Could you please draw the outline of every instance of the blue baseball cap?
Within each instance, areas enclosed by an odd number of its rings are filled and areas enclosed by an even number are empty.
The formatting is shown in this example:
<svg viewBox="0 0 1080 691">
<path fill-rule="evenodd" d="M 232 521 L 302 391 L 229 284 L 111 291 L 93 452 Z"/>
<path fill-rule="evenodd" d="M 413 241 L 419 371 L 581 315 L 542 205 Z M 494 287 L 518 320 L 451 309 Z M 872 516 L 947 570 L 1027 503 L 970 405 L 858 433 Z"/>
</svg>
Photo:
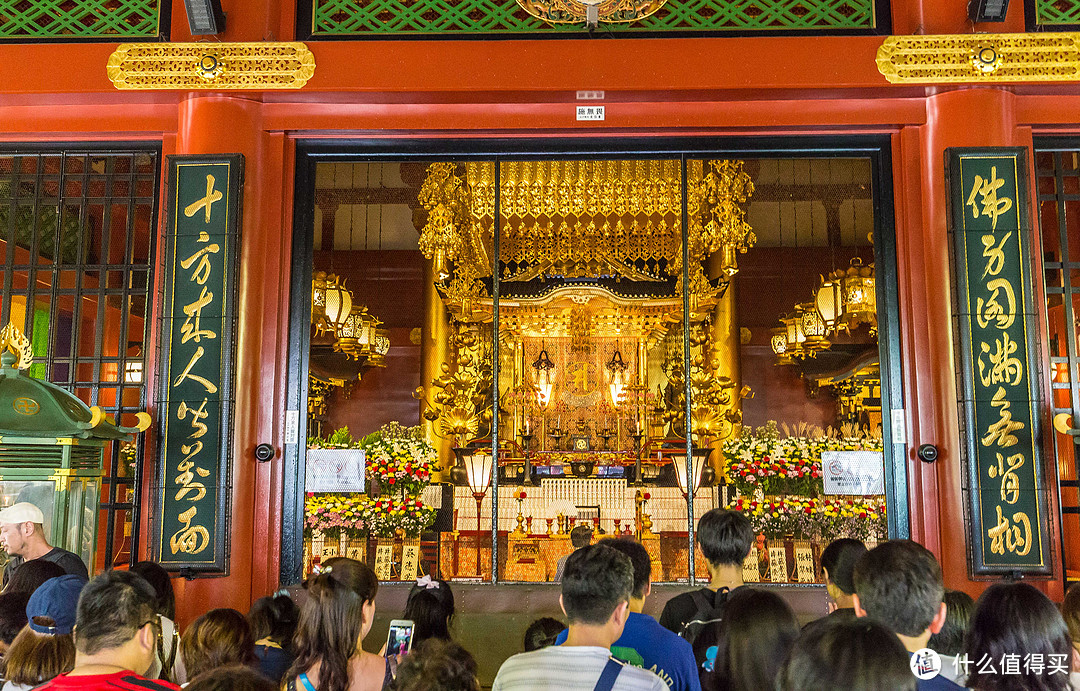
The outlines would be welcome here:
<svg viewBox="0 0 1080 691">
<path fill-rule="evenodd" d="M 26 611 L 29 627 L 37 633 L 54 635 L 71 634 L 75 625 L 77 605 L 80 593 L 89 580 L 80 575 L 68 574 L 47 580 L 32 594 L 27 604 Z M 53 627 L 35 623 L 34 617 L 50 617 L 54 622 Z"/>
</svg>

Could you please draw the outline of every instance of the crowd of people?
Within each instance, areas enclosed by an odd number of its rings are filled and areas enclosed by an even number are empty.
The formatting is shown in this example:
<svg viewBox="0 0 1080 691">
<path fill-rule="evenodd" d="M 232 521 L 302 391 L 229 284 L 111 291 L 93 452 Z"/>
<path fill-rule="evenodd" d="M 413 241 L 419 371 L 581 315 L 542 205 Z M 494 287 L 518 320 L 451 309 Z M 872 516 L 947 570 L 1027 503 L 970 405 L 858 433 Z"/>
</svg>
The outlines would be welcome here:
<svg viewBox="0 0 1080 691">
<path fill-rule="evenodd" d="M 593 542 L 581 536 L 560 568 L 561 606 L 566 620 L 544 617 L 527 627 L 521 652 L 502 662 L 492 691 L 747 691 L 906 690 L 1053 691 L 1080 688 L 1080 597 L 1080 589 L 1069 590 L 1060 609 L 1037 588 L 1019 581 L 992 584 L 977 600 L 944 588 L 940 566 L 929 550 L 910 540 L 889 541 L 870 549 L 852 538 L 834 541 L 822 552 L 821 561 L 831 605 L 829 614 L 803 625 L 778 591 L 743 584 L 742 565 L 756 537 L 747 519 L 739 513 L 715 508 L 700 518 L 696 538 L 709 569 L 709 584 L 668 599 L 658 620 L 644 613 L 652 588 L 652 560 L 644 546 L 624 535 Z M 455 601 L 450 583 L 424 576 L 411 588 L 402 616 L 409 629 L 376 654 L 361 647 L 373 626 L 379 581 L 368 565 L 348 558 L 327 558 L 296 595 L 284 591 L 256 600 L 246 615 L 230 608 L 211 609 L 180 631 L 175 622 L 176 602 L 168 573 L 154 562 L 141 562 L 126 570 L 110 570 L 90 579 L 77 556 L 46 543 L 41 512 L 27 503 L 0 511 L 0 543 L 13 558 L 4 570 L 0 606 L 0 650 L 4 691 L 35 689 L 114 689 L 216 691 L 480 691 L 476 659 L 454 638 Z"/>
</svg>

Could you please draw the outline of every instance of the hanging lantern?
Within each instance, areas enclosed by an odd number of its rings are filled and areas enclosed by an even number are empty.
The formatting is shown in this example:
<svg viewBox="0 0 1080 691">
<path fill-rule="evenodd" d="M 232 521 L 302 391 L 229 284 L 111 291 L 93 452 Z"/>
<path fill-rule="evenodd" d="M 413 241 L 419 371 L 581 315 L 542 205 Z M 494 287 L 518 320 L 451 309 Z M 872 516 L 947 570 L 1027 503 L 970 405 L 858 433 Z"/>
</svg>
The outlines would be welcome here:
<svg viewBox="0 0 1080 691">
<path fill-rule="evenodd" d="M 624 360 L 620 352 L 617 348 L 610 359 L 605 365 L 609 373 L 609 390 L 613 407 L 618 406 L 624 389 L 628 382 L 628 365 Z"/>
<path fill-rule="evenodd" d="M 851 260 L 851 265 L 844 274 L 842 282 L 843 312 L 841 319 L 850 328 L 855 328 L 864 323 L 870 324 L 872 329 L 876 328 L 877 322 L 875 272 L 874 264 L 863 266 L 861 258 L 856 257 Z"/>
<path fill-rule="evenodd" d="M 805 341 L 805 335 L 802 329 L 801 315 L 795 315 L 782 317 L 781 320 L 785 327 L 786 333 L 786 345 L 787 343 L 786 355 L 795 360 L 801 359 L 806 356 L 802 345 Z"/>
<path fill-rule="evenodd" d="M 539 389 L 538 398 L 538 402 L 541 407 L 546 407 L 550 399 L 555 379 L 555 371 L 556 367 L 550 358 L 546 350 L 543 346 L 537 358 L 531 365 L 534 370 L 534 382 Z"/>
<path fill-rule="evenodd" d="M 350 313 L 343 321 L 337 332 L 337 340 L 334 345 L 334 350 L 345 354 L 355 360 L 366 359 L 373 353 L 376 337 L 376 328 L 379 322 L 367 312 L 367 306 L 358 306 L 359 308 Z"/>
<path fill-rule="evenodd" d="M 327 285 L 325 293 L 325 314 L 330 328 L 341 327 L 352 312 L 352 295 L 344 286 L 344 281 L 341 281 L 335 274 L 328 274 L 327 279 Z"/>
<path fill-rule="evenodd" d="M 325 306 L 327 282 L 327 276 L 326 272 L 320 271 L 316 271 L 313 276 L 312 283 L 311 308 L 311 322 L 318 327 L 324 324 L 326 319 Z"/>
<path fill-rule="evenodd" d="M 827 277 L 822 276 L 822 282 L 815 295 L 815 308 L 825 326 L 827 335 L 841 329 L 846 329 L 846 326 L 839 321 L 843 308 L 843 300 L 840 282 L 834 279 L 832 273 Z"/>
<path fill-rule="evenodd" d="M 787 339 L 787 329 L 785 325 L 772 329 L 771 344 L 773 352 L 777 355 L 777 365 L 787 365 L 794 364 L 794 361 L 790 354 Z"/>
<path fill-rule="evenodd" d="M 818 312 L 813 301 L 798 305 L 801 310 L 801 321 L 806 340 L 804 346 L 809 357 L 815 357 L 816 353 L 828 349 L 832 344 L 825 338 L 826 334 L 825 324 Z"/>
</svg>

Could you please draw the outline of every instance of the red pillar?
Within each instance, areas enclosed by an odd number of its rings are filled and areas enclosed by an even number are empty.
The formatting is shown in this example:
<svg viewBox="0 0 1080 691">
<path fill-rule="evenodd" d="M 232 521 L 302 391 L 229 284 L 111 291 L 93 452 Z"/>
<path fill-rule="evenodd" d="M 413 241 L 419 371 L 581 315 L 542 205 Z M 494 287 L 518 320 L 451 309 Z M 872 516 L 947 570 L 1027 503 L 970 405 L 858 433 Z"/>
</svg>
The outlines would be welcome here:
<svg viewBox="0 0 1080 691">
<path fill-rule="evenodd" d="M 284 373 L 278 364 L 286 360 L 291 238 L 285 218 L 288 194 L 286 187 L 285 136 L 263 131 L 261 102 L 240 96 L 192 95 L 180 102 L 176 152 L 180 154 L 216 154 L 239 153 L 245 156 L 241 236 L 233 425 L 229 576 L 176 582 L 178 620 L 182 627 L 211 607 L 233 607 L 245 612 L 252 600 L 276 590 L 279 578 L 281 483 L 281 453 L 268 463 L 256 462 L 253 452 L 255 445 L 266 442 L 281 450 L 284 401 Z"/>
</svg>

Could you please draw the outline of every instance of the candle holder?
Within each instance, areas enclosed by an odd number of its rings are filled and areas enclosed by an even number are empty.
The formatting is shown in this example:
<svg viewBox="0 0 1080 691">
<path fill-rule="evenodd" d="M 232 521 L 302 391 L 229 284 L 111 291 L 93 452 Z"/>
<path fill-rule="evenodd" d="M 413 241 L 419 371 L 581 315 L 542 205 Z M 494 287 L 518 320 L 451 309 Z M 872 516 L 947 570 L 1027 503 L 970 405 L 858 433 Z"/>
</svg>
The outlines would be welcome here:
<svg viewBox="0 0 1080 691">
<path fill-rule="evenodd" d="M 610 439 L 616 436 L 615 430 L 609 426 L 605 426 L 604 428 L 600 429 L 597 435 L 603 442 L 602 448 L 606 451 L 610 450 Z"/>
<path fill-rule="evenodd" d="M 620 526 L 622 522 L 621 519 L 614 519 L 614 535 L 621 535 L 622 533 Z"/>
<path fill-rule="evenodd" d="M 555 519 L 549 518 L 546 519 L 546 531 L 545 535 L 548 537 L 553 537 L 552 529 L 552 525 Z"/>
<path fill-rule="evenodd" d="M 526 516 L 526 533 L 530 536 L 532 533 L 532 526 L 533 516 Z"/>
<path fill-rule="evenodd" d="M 524 459 L 524 477 L 523 482 L 527 485 L 533 485 L 530 453 L 531 442 L 534 437 L 534 435 L 527 431 L 520 434 L 522 444 Z"/>
<path fill-rule="evenodd" d="M 593 528 L 593 539 L 598 540 L 602 535 L 600 528 L 600 520 L 599 516 L 592 518 Z"/>
<path fill-rule="evenodd" d="M 559 427 L 557 426 L 547 433 L 548 435 L 554 439 L 554 451 L 561 451 L 561 439 L 566 436 L 564 431 Z"/>
<path fill-rule="evenodd" d="M 636 428 L 630 435 L 634 442 L 635 458 L 635 481 L 639 486 L 642 484 L 641 461 L 641 452 L 643 444 L 644 435 L 640 428 Z"/>
<path fill-rule="evenodd" d="M 523 502 L 526 497 L 524 490 L 519 490 L 514 493 L 514 497 L 517 501 L 517 506 L 518 512 L 516 518 L 517 525 L 511 533 L 511 537 L 518 538 L 525 538 L 528 534 L 525 528 L 526 520 L 523 514 Z"/>
</svg>

